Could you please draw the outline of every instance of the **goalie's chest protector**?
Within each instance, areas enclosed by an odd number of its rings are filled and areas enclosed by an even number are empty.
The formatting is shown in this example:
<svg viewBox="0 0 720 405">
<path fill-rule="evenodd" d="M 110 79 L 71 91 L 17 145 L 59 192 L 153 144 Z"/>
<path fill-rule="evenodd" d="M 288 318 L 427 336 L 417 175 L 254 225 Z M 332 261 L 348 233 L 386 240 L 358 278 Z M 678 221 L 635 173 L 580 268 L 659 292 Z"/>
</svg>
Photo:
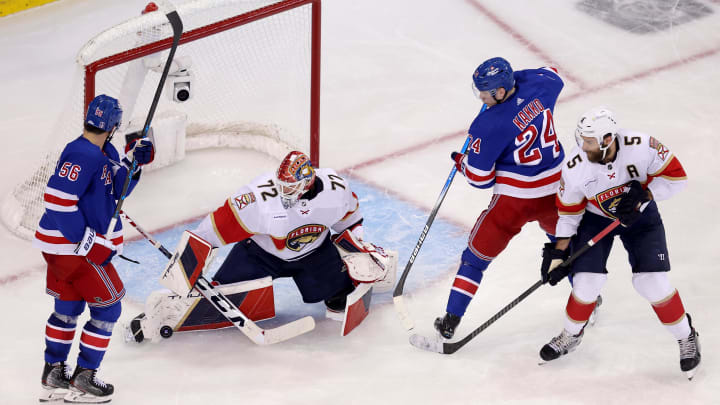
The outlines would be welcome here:
<svg viewBox="0 0 720 405">
<path fill-rule="evenodd" d="M 301 200 L 288 210 L 283 207 L 273 173 L 267 173 L 255 179 L 229 200 L 234 216 L 231 226 L 241 228 L 243 232 L 267 252 L 284 260 L 296 260 L 310 253 L 320 246 L 330 232 L 330 228 L 341 220 L 349 210 L 348 196 L 353 196 L 347 188 L 333 187 L 338 183 L 327 175 L 335 175 L 331 169 L 316 169 L 316 186 L 321 188 L 313 198 Z M 216 229 L 221 230 L 222 225 L 216 223 Z"/>
</svg>

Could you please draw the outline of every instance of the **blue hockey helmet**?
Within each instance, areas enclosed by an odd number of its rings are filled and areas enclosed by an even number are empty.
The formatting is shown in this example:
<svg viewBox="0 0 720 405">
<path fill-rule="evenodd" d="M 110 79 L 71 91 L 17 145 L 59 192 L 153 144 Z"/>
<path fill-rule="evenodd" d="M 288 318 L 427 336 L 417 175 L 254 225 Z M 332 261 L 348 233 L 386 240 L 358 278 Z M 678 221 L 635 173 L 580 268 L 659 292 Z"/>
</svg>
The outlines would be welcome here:
<svg viewBox="0 0 720 405">
<path fill-rule="evenodd" d="M 487 60 L 477 67 L 473 75 L 474 88 L 478 91 L 489 91 L 495 97 L 495 90 L 501 87 L 508 91 L 514 87 L 515 83 L 513 75 L 513 71 L 509 62 L 503 58 L 499 57 L 495 57 Z"/>
<path fill-rule="evenodd" d="M 86 124 L 104 131 L 108 132 L 112 131 L 114 127 L 119 126 L 123 112 L 117 99 L 103 94 L 102 94 L 95 97 L 89 104 L 85 121 Z"/>
</svg>

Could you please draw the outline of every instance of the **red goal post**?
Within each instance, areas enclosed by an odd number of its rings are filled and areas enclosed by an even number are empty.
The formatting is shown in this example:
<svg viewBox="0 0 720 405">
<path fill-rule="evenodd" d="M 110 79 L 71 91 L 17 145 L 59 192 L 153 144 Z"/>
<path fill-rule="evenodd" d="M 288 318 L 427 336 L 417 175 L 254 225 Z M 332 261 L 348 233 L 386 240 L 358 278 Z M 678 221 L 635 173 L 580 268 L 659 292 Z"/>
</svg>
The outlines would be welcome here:
<svg viewBox="0 0 720 405">
<path fill-rule="evenodd" d="M 315 166 L 319 166 L 319 144 L 321 0 L 172 0 L 185 27 L 152 125 L 158 138 L 158 154 L 154 163 L 166 165 L 183 158 L 186 150 L 214 147 L 238 147 L 258 150 L 280 159 L 289 150 L 297 149 L 309 154 Z M 25 239 L 31 239 L 44 209 L 43 196 L 46 185 L 64 145 L 82 133 L 82 121 L 89 102 L 98 94 L 106 94 L 118 98 L 124 111 L 122 125 L 112 142 L 119 148 L 123 145 L 123 134 L 142 127 L 172 41 L 170 27 L 162 10 L 140 15 L 105 31 L 90 40 L 78 53 L 77 66 L 72 93 L 48 141 L 37 169 L 4 198 L 0 207 L 0 219 L 13 233 Z M 182 102 L 179 94 L 186 89 L 188 98 Z M 173 156 L 159 156 L 169 150 Z"/>
</svg>

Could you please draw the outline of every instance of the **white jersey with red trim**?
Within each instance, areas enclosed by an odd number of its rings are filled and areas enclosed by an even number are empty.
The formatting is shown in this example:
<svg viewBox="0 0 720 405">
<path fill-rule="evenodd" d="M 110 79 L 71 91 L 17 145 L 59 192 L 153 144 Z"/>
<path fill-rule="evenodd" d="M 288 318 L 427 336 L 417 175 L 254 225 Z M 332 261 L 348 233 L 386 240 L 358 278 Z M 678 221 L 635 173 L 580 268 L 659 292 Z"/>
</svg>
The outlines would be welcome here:
<svg viewBox="0 0 720 405">
<path fill-rule="evenodd" d="M 302 196 L 298 203 L 286 210 L 283 206 L 279 195 L 274 172 L 268 172 L 256 178 L 240 189 L 215 211 L 207 216 L 193 232 L 209 242 L 215 247 L 244 240 L 250 238 L 267 252 L 283 260 L 290 261 L 302 258 L 320 246 L 330 231 L 341 232 L 362 220 L 357 196 L 351 190 L 347 182 L 331 168 L 316 169 L 316 180 L 312 190 Z"/>
<path fill-rule="evenodd" d="M 562 178 L 556 202 L 559 212 L 559 218 L 556 230 L 556 237 L 569 237 L 575 234 L 583 215 L 586 210 L 592 213 L 614 219 L 616 207 L 627 184 L 633 180 L 640 181 L 645 189 L 649 189 L 656 201 L 667 199 L 684 188 L 687 182 L 686 174 L 679 160 L 658 140 L 646 134 L 625 129 L 618 130 L 616 143 L 618 147 L 616 159 L 608 164 L 593 163 L 588 160 L 586 153 L 576 146 L 568 156 L 562 168 Z"/>
</svg>

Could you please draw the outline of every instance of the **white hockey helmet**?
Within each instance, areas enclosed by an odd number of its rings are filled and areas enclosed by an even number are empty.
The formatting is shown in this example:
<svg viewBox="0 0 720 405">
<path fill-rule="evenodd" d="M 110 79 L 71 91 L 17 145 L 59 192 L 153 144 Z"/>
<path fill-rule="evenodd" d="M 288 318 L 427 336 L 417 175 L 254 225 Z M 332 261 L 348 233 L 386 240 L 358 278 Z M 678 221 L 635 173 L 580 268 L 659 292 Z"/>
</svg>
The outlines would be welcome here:
<svg viewBox="0 0 720 405">
<path fill-rule="evenodd" d="M 582 147 L 583 141 L 582 137 L 591 137 L 596 139 L 604 157 L 612 142 L 606 145 L 603 142 L 606 136 L 611 135 L 613 142 L 617 135 L 618 126 L 613 114 L 607 107 L 599 106 L 592 109 L 586 112 L 579 118 L 575 132 L 575 136 L 578 146 Z"/>
</svg>

